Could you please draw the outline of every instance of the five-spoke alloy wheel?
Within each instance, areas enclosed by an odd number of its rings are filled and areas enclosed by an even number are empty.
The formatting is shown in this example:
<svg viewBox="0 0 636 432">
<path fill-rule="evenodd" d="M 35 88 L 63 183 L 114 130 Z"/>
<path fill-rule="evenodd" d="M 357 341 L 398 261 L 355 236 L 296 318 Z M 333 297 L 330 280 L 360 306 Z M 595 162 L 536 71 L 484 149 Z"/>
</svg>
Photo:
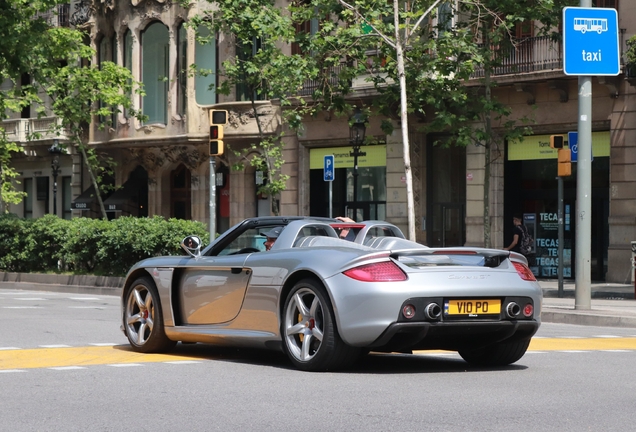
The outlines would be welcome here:
<svg viewBox="0 0 636 432">
<path fill-rule="evenodd" d="M 124 320 L 125 333 L 133 349 L 139 352 L 165 352 L 173 348 L 176 342 L 169 340 L 165 334 L 158 294 L 154 283 L 149 277 L 142 277 L 134 281 L 128 289 L 125 297 Z"/>
<path fill-rule="evenodd" d="M 312 279 L 306 279 L 297 283 L 288 294 L 284 307 L 281 328 L 284 349 L 295 366 L 302 370 L 313 371 L 319 371 L 339 369 L 347 366 L 357 359 L 359 350 L 344 343 L 337 332 L 332 308 L 329 299 L 320 283 Z"/>
</svg>

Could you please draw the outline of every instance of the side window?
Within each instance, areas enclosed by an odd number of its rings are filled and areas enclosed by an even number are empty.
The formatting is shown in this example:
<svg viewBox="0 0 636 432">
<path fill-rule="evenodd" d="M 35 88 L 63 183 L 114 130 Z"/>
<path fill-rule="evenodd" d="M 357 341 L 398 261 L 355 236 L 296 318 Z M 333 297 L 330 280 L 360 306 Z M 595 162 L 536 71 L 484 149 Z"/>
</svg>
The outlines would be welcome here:
<svg viewBox="0 0 636 432">
<path fill-rule="evenodd" d="M 273 226 L 269 227 L 260 227 L 247 230 L 235 239 L 220 252 L 219 252 L 218 256 L 233 255 L 245 253 L 249 253 L 266 250 L 264 244 L 266 240 L 264 234 L 273 228 Z"/>
</svg>

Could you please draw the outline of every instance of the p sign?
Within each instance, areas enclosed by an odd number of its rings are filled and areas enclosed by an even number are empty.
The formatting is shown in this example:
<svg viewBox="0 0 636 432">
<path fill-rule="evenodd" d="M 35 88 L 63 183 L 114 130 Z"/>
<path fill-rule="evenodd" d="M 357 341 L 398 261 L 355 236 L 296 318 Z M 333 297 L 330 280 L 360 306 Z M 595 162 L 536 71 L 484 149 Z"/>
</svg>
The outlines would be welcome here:
<svg viewBox="0 0 636 432">
<path fill-rule="evenodd" d="M 334 181 L 335 177 L 334 159 L 334 155 L 325 155 L 324 158 L 324 170 L 323 175 L 324 181 Z"/>
</svg>

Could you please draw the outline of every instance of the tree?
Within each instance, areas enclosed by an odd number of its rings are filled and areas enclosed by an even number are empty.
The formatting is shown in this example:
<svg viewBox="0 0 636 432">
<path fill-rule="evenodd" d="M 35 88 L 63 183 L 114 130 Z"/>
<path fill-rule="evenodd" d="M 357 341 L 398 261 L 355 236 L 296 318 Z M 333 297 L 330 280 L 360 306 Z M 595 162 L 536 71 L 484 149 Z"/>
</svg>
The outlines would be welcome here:
<svg viewBox="0 0 636 432">
<path fill-rule="evenodd" d="M 43 0 L 36 2 L 20 0 L 8 0 L 0 3 L 0 80 L 10 79 L 16 84 L 22 75 L 27 73 L 32 79 L 30 85 L 14 86 L 10 90 L 0 91 L 0 112 L 4 119 L 8 111 L 18 111 L 28 105 L 37 104 L 39 116 L 48 110 L 61 119 L 61 123 L 53 132 L 59 134 L 64 130 L 68 131 L 71 145 L 76 147 L 82 154 L 96 191 L 103 187 L 100 181 L 102 174 L 110 169 L 95 151 L 87 146 L 87 129 L 92 121 L 101 117 L 111 119 L 111 114 L 125 108 L 134 115 L 140 116 L 139 112 L 131 111 L 131 95 L 133 87 L 138 88 L 129 71 L 110 62 L 105 62 L 101 65 L 90 65 L 95 52 L 86 43 L 87 35 L 79 29 L 52 27 L 45 18 L 56 10 L 56 6 L 65 2 L 58 0 Z M 0 140 L 1 188 L 3 202 L 19 202 L 24 194 L 11 190 L 12 186 L 4 180 L 16 176 L 10 165 L 10 153 L 19 150 L 19 146 L 7 142 L 3 134 Z M 43 91 L 52 101 L 51 106 L 45 106 L 39 95 Z M 96 192 L 103 217 L 107 217 L 99 192 Z"/>
<path fill-rule="evenodd" d="M 31 67 L 29 51 L 37 50 L 46 42 L 42 36 L 46 34 L 48 26 L 44 18 L 37 18 L 38 15 L 48 11 L 57 4 L 57 0 L 44 0 L 36 2 L 32 2 L 17 0 L 5 0 L 0 3 L 0 84 L 10 84 L 0 91 L 0 120 L 6 119 L 10 111 L 19 111 L 24 107 L 39 99 L 33 87 L 25 85 L 20 87 L 12 86 L 12 84 L 19 83 L 23 74 L 29 74 L 37 80 L 39 77 L 38 70 Z M 10 163 L 12 153 L 20 152 L 20 147 L 15 143 L 8 141 L 4 129 L 0 134 L 0 212 L 7 212 L 6 203 L 18 204 L 25 194 L 15 190 L 13 180 L 18 174 L 12 167 Z"/>
</svg>

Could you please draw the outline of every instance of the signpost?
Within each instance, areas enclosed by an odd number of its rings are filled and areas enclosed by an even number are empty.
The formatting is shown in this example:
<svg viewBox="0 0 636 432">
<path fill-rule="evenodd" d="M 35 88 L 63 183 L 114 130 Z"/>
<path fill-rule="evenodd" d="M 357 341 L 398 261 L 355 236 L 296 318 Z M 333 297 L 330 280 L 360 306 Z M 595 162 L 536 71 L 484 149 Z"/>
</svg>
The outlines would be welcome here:
<svg viewBox="0 0 636 432">
<path fill-rule="evenodd" d="M 329 182 L 329 217 L 333 217 L 333 204 L 332 206 L 333 199 L 333 182 L 335 178 L 334 155 L 324 155 L 324 162 L 323 177 L 324 181 Z"/>
<path fill-rule="evenodd" d="M 608 75 L 618 75 L 620 71 L 619 38 L 618 20 L 616 9 L 592 7 L 592 0 L 580 0 L 580 7 L 564 7 L 563 12 L 563 45 L 564 59 L 563 70 L 566 75 L 578 75 L 578 140 L 576 146 L 577 175 L 576 210 L 577 226 L 575 240 L 576 251 L 575 296 L 575 309 L 591 309 L 591 176 L 591 164 L 592 146 L 591 139 L 592 109 L 592 89 L 591 76 Z"/>
</svg>

